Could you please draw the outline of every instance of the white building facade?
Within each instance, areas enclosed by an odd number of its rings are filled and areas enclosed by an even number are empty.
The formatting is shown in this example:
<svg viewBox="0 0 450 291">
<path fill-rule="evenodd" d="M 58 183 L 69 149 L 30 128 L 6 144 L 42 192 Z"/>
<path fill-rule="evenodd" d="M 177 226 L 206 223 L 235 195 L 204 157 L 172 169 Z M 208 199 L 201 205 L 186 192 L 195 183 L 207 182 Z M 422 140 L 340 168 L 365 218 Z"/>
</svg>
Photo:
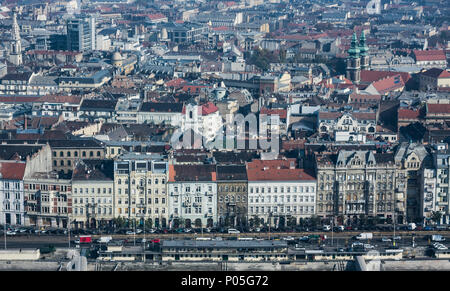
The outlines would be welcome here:
<svg viewBox="0 0 450 291">
<path fill-rule="evenodd" d="M 215 165 L 170 165 L 169 169 L 170 173 L 170 179 L 168 184 L 169 202 L 169 218 L 171 227 L 183 226 L 187 228 L 192 227 L 212 227 L 217 225 L 217 189 Z"/>
</svg>

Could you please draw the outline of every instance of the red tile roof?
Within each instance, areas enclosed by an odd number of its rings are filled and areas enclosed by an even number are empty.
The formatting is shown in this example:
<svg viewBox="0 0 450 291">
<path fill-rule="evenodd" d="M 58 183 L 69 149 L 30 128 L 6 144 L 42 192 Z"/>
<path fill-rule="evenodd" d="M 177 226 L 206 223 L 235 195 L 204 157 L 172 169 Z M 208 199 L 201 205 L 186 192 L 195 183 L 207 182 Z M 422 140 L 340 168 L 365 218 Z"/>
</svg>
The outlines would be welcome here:
<svg viewBox="0 0 450 291">
<path fill-rule="evenodd" d="M 226 31 L 230 30 L 230 28 L 226 26 L 218 26 L 220 27 L 215 27 L 211 29 L 214 31 Z"/>
<path fill-rule="evenodd" d="M 23 178 L 26 166 L 26 163 L 22 162 L 0 162 L 0 172 L 2 176 L 3 179 L 18 180 L 22 180 Z"/>
<path fill-rule="evenodd" d="M 212 102 L 209 102 L 201 106 L 202 110 L 202 115 L 208 115 L 216 112 L 217 110 L 218 112 L 218 107 L 213 104 Z"/>
<path fill-rule="evenodd" d="M 334 120 L 342 116 L 344 114 L 340 112 L 319 112 L 319 119 Z"/>
<path fill-rule="evenodd" d="M 37 101 L 41 98 L 39 97 L 31 97 L 13 96 L 0 96 L 0 102 L 7 103 L 32 103 Z"/>
<path fill-rule="evenodd" d="M 296 159 L 288 159 L 286 160 L 255 160 L 247 164 L 247 175 L 249 181 L 302 181 L 306 180 L 311 181 L 315 180 L 315 178 L 312 174 L 308 173 L 303 169 L 295 168 L 296 164 Z"/>
<path fill-rule="evenodd" d="M 361 81 L 362 82 L 367 83 L 371 83 L 382 79 L 385 78 L 396 75 L 400 75 L 404 83 L 406 84 L 411 77 L 412 76 L 408 73 L 404 72 L 381 71 L 377 71 L 361 70 L 361 75 L 360 73 Z"/>
<path fill-rule="evenodd" d="M 400 74 L 398 74 L 393 76 L 371 83 L 380 94 L 385 94 L 387 93 L 398 89 L 404 87 L 405 83 L 404 85 L 403 79 L 402 79 Z"/>
<path fill-rule="evenodd" d="M 398 112 L 398 119 L 408 120 L 413 119 L 418 119 L 420 115 L 420 110 L 406 109 L 399 109 Z"/>
<path fill-rule="evenodd" d="M 208 115 L 214 113 L 219 110 L 217 106 L 216 106 L 211 102 L 209 102 L 203 105 L 198 107 L 199 108 L 198 111 L 199 111 L 198 114 L 204 115 Z M 186 113 L 186 109 L 183 105 L 182 114 L 184 114 Z M 201 109 L 201 113 L 200 111 Z"/>
<path fill-rule="evenodd" d="M 376 120 L 376 113 L 374 112 L 352 112 L 351 115 L 355 117 L 358 120 Z"/>
<path fill-rule="evenodd" d="M 148 14 L 147 17 L 152 20 L 159 19 L 163 19 L 168 17 L 166 16 L 165 15 L 160 13 L 155 13 L 157 14 Z"/>
<path fill-rule="evenodd" d="M 269 109 L 265 107 L 264 107 L 260 109 L 260 114 L 271 115 L 279 115 L 279 118 L 282 119 L 286 119 L 287 117 L 287 110 L 283 109 Z"/>
<path fill-rule="evenodd" d="M 435 114 L 450 114 L 450 104 L 427 104 L 427 115 L 428 113 Z"/>
<path fill-rule="evenodd" d="M 351 94 L 350 95 L 350 102 L 360 103 L 371 102 L 377 102 L 381 100 L 381 95 L 370 95 L 353 93 Z"/>
<path fill-rule="evenodd" d="M 41 102 L 58 103 L 63 103 L 80 104 L 82 99 L 80 96 L 76 96 L 54 95 L 44 95 L 46 96 L 42 96 L 37 102 Z"/>
<path fill-rule="evenodd" d="M 415 50 L 413 51 L 416 61 L 439 61 L 437 60 L 445 61 L 446 59 L 446 55 L 444 51 L 445 50 L 431 50 L 423 51 L 419 50 Z"/>
<path fill-rule="evenodd" d="M 181 78 L 178 78 L 171 80 L 165 83 L 166 86 L 169 87 L 174 87 L 179 88 L 177 87 L 181 87 L 187 82 L 183 79 Z"/>
</svg>

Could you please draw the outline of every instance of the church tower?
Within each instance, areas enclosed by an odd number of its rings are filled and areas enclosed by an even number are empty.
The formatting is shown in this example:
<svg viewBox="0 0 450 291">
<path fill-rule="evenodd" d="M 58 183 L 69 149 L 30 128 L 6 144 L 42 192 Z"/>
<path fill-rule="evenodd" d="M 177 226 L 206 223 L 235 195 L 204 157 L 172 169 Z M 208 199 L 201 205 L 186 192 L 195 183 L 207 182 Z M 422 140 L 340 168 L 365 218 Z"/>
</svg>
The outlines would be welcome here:
<svg viewBox="0 0 450 291">
<path fill-rule="evenodd" d="M 360 62 L 360 50 L 359 50 L 357 38 L 356 33 L 354 33 L 352 37 L 351 46 L 349 50 L 348 51 L 348 55 L 346 73 L 346 78 L 354 82 L 355 83 L 359 83 L 360 81 L 360 69 L 361 71 Z"/>
<path fill-rule="evenodd" d="M 13 41 L 12 41 L 10 53 L 9 57 L 9 61 L 17 66 L 22 64 L 22 52 L 20 35 L 20 31 L 19 26 L 17 22 L 17 10 L 15 9 L 13 13 L 12 35 Z"/>
<path fill-rule="evenodd" d="M 366 39 L 364 31 L 362 31 L 360 38 L 359 47 L 361 59 L 361 68 L 362 70 L 366 70 L 369 69 L 369 56 L 368 51 L 369 49 L 367 45 L 366 44 Z"/>
</svg>

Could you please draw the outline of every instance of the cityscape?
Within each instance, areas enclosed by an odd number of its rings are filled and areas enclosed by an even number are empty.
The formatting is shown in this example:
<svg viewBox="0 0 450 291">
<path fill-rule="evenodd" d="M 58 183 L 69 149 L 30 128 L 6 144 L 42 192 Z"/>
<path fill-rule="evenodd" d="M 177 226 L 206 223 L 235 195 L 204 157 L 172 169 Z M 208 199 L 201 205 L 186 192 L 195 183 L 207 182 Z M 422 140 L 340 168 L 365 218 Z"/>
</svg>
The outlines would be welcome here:
<svg viewBox="0 0 450 291">
<path fill-rule="evenodd" d="M 443 0 L 0 0 L 0 240 L 0 271 L 369 271 L 450 270 L 450 146 L 450 2 Z M 270 285 L 269 277 L 198 278 L 185 275 L 179 286 Z"/>
</svg>

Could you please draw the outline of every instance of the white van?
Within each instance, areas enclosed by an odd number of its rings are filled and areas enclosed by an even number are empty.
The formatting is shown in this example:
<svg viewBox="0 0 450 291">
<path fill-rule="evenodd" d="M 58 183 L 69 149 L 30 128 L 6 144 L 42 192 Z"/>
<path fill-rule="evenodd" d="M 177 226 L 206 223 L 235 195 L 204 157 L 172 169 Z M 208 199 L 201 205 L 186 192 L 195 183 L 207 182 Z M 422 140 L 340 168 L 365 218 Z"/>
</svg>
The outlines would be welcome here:
<svg viewBox="0 0 450 291">
<path fill-rule="evenodd" d="M 241 232 L 238 230 L 233 228 L 229 228 L 231 229 L 228 229 L 228 234 L 238 234 Z"/>
</svg>

